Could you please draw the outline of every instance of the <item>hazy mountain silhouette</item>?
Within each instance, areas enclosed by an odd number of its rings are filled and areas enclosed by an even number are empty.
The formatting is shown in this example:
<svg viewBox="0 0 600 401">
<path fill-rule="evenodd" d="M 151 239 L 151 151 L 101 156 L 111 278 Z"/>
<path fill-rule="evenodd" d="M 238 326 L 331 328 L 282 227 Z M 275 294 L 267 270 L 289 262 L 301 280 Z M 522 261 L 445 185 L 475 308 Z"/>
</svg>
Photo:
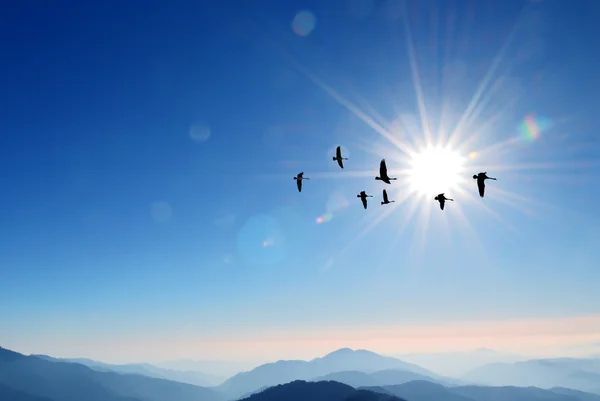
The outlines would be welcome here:
<svg viewBox="0 0 600 401">
<path fill-rule="evenodd" d="M 396 355 L 397 358 L 416 364 L 432 371 L 438 374 L 453 377 L 459 377 L 474 369 L 487 364 L 499 362 L 511 363 L 528 359 L 520 355 L 496 351 L 491 349 L 482 348 L 472 350 L 437 353 L 420 353 Z"/>
<path fill-rule="evenodd" d="M 367 373 L 358 371 L 347 371 L 331 373 L 327 375 L 312 379 L 312 381 L 335 381 L 355 387 L 368 387 L 401 384 L 416 380 L 427 380 L 433 382 L 439 382 L 431 377 L 404 370 L 392 369 L 387 369 L 371 373 Z"/>
<path fill-rule="evenodd" d="M 257 367 L 251 371 L 239 373 L 229 379 L 219 386 L 215 388 L 233 398 L 242 396 L 265 386 L 273 386 L 297 380 L 310 380 L 333 373 L 344 371 L 356 371 L 370 373 L 388 369 L 399 369 L 420 374 L 434 378 L 439 376 L 420 367 L 394 358 L 384 356 L 365 350 L 353 350 L 345 348 L 333 352 L 323 357 L 307 361 L 296 360 L 268 363 Z"/>
<path fill-rule="evenodd" d="M 493 387 L 471 386 L 461 386 L 463 387 L 452 388 L 450 391 L 455 394 L 459 394 L 477 401 L 497 401 L 501 400 L 512 401 L 582 401 L 578 398 L 573 396 L 552 392 L 554 391 L 533 387 L 519 387 L 511 386 Z"/>
<path fill-rule="evenodd" d="M 218 384 L 222 383 L 228 378 L 240 372 L 250 370 L 266 362 L 267 361 L 231 361 L 209 360 L 200 360 L 183 359 L 179 360 L 174 360 L 159 362 L 154 362 L 153 365 L 162 368 L 180 371 L 193 371 L 202 372 L 207 375 L 210 375 L 211 380 Z"/>
<path fill-rule="evenodd" d="M 418 380 L 424 380 L 432 382 L 438 382 L 444 384 L 449 384 L 454 382 L 454 380 L 449 380 L 443 379 L 438 376 L 437 375 L 437 379 L 433 377 L 409 371 L 396 369 L 387 369 L 372 373 L 371 377 L 375 378 L 377 381 L 383 385 L 402 384 L 408 382 Z"/>
<path fill-rule="evenodd" d="M 165 401 L 224 401 L 224 396 L 210 389 L 166 380 L 131 374 L 122 374 L 111 372 L 100 372 L 78 363 L 53 362 L 34 356 L 27 356 L 0 348 L 0 384 L 12 389 L 34 396 L 47 397 L 55 401 Z"/>
<path fill-rule="evenodd" d="M 19 391 L 0 384 L 0 401 L 53 401 L 52 399 L 45 397 L 40 397 L 31 395 L 24 392 Z"/>
<path fill-rule="evenodd" d="M 563 387 L 596 393 L 600 394 L 600 359 L 592 358 L 558 358 L 556 359 L 538 359 L 513 363 L 498 363 L 488 364 L 473 370 L 464 375 L 463 378 L 477 384 L 504 386 L 508 385 L 519 386 L 534 386 L 544 388 Z"/>
<path fill-rule="evenodd" d="M 55 358 L 45 355 L 31 355 L 54 362 L 62 362 L 79 363 L 89 367 L 93 370 L 107 372 L 113 372 L 127 374 L 137 374 L 155 378 L 158 378 L 206 387 L 212 386 L 219 383 L 218 381 L 201 372 L 193 371 L 181 371 L 163 368 L 144 363 L 134 364 L 123 364 L 119 365 L 109 364 L 85 358 L 70 358 L 66 359 L 60 358 Z"/>
<path fill-rule="evenodd" d="M 596 395 L 569 389 L 555 389 L 549 390 L 533 387 L 516 387 L 512 386 L 498 387 L 474 386 L 445 387 L 439 384 L 423 381 L 414 381 L 403 384 L 391 386 L 373 387 L 365 388 L 369 390 L 390 394 L 412 401 L 599 401 Z"/>
<path fill-rule="evenodd" d="M 313 382 L 329 381 L 333 381 L 345 384 L 356 388 L 359 387 L 366 387 L 377 386 L 383 384 L 374 379 L 370 374 L 358 371 L 345 371 L 339 372 L 331 373 L 327 375 L 316 378 L 311 380 Z"/>
<path fill-rule="evenodd" d="M 258 393 L 254 394 L 242 400 L 252 401 L 337 401 L 405 401 L 400 398 L 385 394 L 364 390 L 357 390 L 350 386 L 340 383 L 332 381 L 314 382 L 309 382 L 297 380 L 289 383 L 275 386 Z"/>
<path fill-rule="evenodd" d="M 559 387 L 555 387 L 550 390 L 553 392 L 559 394 L 567 395 L 575 397 L 583 401 L 600 401 L 600 395 L 581 391 L 567 388 Z"/>
<path fill-rule="evenodd" d="M 369 387 L 368 390 L 375 391 L 382 391 L 412 401 L 473 401 L 472 399 L 458 394 L 454 394 L 446 387 L 440 384 L 422 380 L 417 380 L 397 385 L 390 385 L 378 387 Z"/>
</svg>

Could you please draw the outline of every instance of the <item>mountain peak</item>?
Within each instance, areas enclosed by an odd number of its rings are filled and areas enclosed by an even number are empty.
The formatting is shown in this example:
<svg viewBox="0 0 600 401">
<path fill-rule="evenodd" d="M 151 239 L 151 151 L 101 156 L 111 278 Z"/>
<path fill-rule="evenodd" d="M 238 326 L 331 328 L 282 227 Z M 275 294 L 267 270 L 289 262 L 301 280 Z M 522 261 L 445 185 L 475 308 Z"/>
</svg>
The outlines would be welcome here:
<svg viewBox="0 0 600 401">
<path fill-rule="evenodd" d="M 379 354 L 377 354 L 371 351 L 360 349 L 353 349 L 349 348 L 345 347 L 347 348 L 341 348 L 335 351 L 331 352 L 323 357 L 322 358 L 324 359 L 337 356 L 350 356 L 359 354 L 364 355 L 368 354 L 371 355 L 375 355 L 379 356 Z"/>
<path fill-rule="evenodd" d="M 347 348 L 341 348 L 332 352 L 328 353 L 330 354 L 325 355 L 325 357 L 336 355 L 345 355 L 352 354 L 356 351 L 355 350 L 345 347 Z"/>
</svg>

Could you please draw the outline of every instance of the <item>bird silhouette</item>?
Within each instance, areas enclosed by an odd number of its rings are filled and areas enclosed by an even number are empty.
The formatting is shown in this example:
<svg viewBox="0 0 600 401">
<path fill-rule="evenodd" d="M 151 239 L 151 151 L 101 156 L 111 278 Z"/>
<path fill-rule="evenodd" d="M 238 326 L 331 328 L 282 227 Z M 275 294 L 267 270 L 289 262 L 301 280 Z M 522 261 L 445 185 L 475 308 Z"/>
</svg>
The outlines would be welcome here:
<svg viewBox="0 0 600 401">
<path fill-rule="evenodd" d="M 487 179 L 496 180 L 496 178 L 489 177 L 487 176 L 487 172 L 480 172 L 479 174 L 475 175 L 473 175 L 473 179 L 476 179 L 480 196 L 480 197 L 484 198 L 485 186 L 485 180 Z"/>
<path fill-rule="evenodd" d="M 297 187 L 299 192 L 301 192 L 302 188 L 302 180 L 309 180 L 309 178 L 305 177 L 303 177 L 304 172 L 301 172 L 293 179 L 297 181 Z"/>
<path fill-rule="evenodd" d="M 396 201 L 389 201 L 388 198 L 387 192 L 384 188 L 383 190 L 383 202 L 382 200 L 381 205 L 388 204 L 394 202 Z"/>
<path fill-rule="evenodd" d="M 439 201 L 441 210 L 444 210 L 445 200 L 454 201 L 453 199 L 447 198 L 445 197 L 444 193 L 440 193 L 442 194 L 437 195 L 434 199 Z"/>
<path fill-rule="evenodd" d="M 348 160 L 347 158 L 343 158 L 341 154 L 341 146 L 338 146 L 336 150 L 336 155 L 337 156 L 333 157 L 333 160 L 338 162 L 338 164 L 342 169 L 344 168 L 343 164 L 343 160 Z"/>
<path fill-rule="evenodd" d="M 387 168 L 386 164 L 385 159 L 382 159 L 380 163 L 380 167 L 379 176 L 374 178 L 376 179 L 374 180 L 380 180 L 388 184 L 391 184 L 390 180 L 395 180 L 398 178 L 390 178 L 387 173 Z"/>
<path fill-rule="evenodd" d="M 367 197 L 374 197 L 371 195 L 367 195 L 365 191 L 361 191 L 360 194 L 357 195 L 357 197 L 361 198 L 361 199 L 364 209 L 367 209 Z"/>
</svg>

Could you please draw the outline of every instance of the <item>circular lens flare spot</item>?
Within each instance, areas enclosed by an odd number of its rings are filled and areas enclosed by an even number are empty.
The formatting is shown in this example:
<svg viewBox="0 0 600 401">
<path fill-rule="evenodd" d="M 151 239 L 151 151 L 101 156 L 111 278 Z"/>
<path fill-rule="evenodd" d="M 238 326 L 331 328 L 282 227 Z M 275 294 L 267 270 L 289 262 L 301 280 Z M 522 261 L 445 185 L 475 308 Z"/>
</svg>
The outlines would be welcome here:
<svg viewBox="0 0 600 401">
<path fill-rule="evenodd" d="M 420 152 L 413 154 L 408 175 L 408 179 L 411 190 L 422 195 L 428 196 L 456 189 L 461 183 L 466 159 L 456 152 L 448 148 L 428 146 Z"/>
<path fill-rule="evenodd" d="M 316 221 L 318 224 L 322 224 L 327 222 L 331 220 L 333 218 L 333 214 L 331 213 L 325 213 L 324 215 L 320 216 L 316 219 Z"/>
<path fill-rule="evenodd" d="M 316 18 L 312 12 L 308 11 L 301 11 L 297 13 L 292 22 L 292 30 L 299 36 L 305 37 L 309 35 L 314 29 L 316 25 Z"/>
<path fill-rule="evenodd" d="M 190 137 L 196 142 L 199 143 L 205 142 L 211 135 L 211 128 L 207 123 L 203 122 L 196 122 L 190 127 L 189 132 Z"/>
</svg>

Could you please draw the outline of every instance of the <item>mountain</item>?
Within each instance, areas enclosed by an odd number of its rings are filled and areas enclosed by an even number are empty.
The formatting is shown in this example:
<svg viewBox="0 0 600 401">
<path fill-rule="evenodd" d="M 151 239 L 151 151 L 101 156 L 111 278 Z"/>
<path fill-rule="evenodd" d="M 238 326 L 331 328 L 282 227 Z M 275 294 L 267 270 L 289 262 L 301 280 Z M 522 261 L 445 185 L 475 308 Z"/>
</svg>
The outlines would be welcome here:
<svg viewBox="0 0 600 401">
<path fill-rule="evenodd" d="M 151 378 L 146 376 L 111 372 L 100 372 L 78 363 L 54 362 L 34 356 L 26 356 L 15 352 L 0 348 L 0 384 L 12 390 L 40 397 L 47 397 L 55 401 L 162 401 L 166 400 L 175 401 L 224 401 L 224 397 L 211 389 L 160 379 Z"/>
<path fill-rule="evenodd" d="M 600 359 L 594 358 L 559 358 L 555 359 L 538 359 L 512 363 L 493 363 L 475 369 L 462 376 L 462 378 L 476 384 L 503 386 L 509 385 L 518 386 L 534 386 L 548 389 L 554 387 L 562 387 L 600 394 Z"/>
<path fill-rule="evenodd" d="M 304 401 L 308 400 L 313 401 L 405 401 L 397 397 L 366 390 L 357 390 L 350 386 L 332 381 L 314 382 L 297 381 L 271 387 L 242 400 L 249 401 Z"/>
<path fill-rule="evenodd" d="M 310 380 L 333 373 L 345 371 L 355 371 L 369 373 L 390 369 L 397 369 L 411 372 L 434 378 L 440 378 L 436 374 L 420 367 L 397 359 L 380 355 L 370 351 L 362 350 L 353 350 L 346 348 L 332 352 L 323 357 L 307 361 L 296 360 L 288 361 L 280 361 L 259 366 L 250 371 L 239 373 L 229 379 L 215 389 L 226 394 L 232 399 L 252 392 L 264 386 L 273 386 L 297 380 Z"/>
<path fill-rule="evenodd" d="M 313 382 L 329 381 L 333 381 L 345 384 L 356 388 L 359 387 L 364 387 L 377 386 L 382 384 L 372 377 L 370 374 L 358 371 L 345 371 L 339 372 L 331 373 L 327 375 L 316 378 L 311 380 Z"/>
<path fill-rule="evenodd" d="M 555 387 L 549 390 L 555 393 L 572 396 L 577 398 L 582 401 L 600 401 L 600 395 L 580 391 L 567 388 Z"/>
<path fill-rule="evenodd" d="M 367 388 L 367 390 L 390 394 L 412 401 L 599 401 L 596 395 L 568 389 L 557 389 L 549 390 L 533 387 L 516 387 L 512 386 L 496 387 L 474 386 L 445 387 L 439 384 L 423 381 L 414 381 L 399 385 Z"/>
<path fill-rule="evenodd" d="M 448 352 L 440 353 L 419 353 L 398 355 L 397 357 L 405 361 L 413 363 L 423 367 L 439 374 L 454 377 L 458 377 L 478 367 L 491 363 L 500 362 L 511 363 L 528 359 L 520 355 L 502 352 L 497 351 L 485 348 L 480 348 L 473 350 Z"/>
<path fill-rule="evenodd" d="M 452 393 L 461 395 L 477 401 L 496 401 L 500 400 L 515 401 L 581 401 L 577 397 L 556 393 L 552 391 L 534 387 L 519 387 L 511 386 L 493 387 L 471 386 L 464 386 L 451 389 Z"/>
<path fill-rule="evenodd" d="M 367 388 L 367 390 L 378 391 L 384 390 L 387 393 L 412 401 L 475 401 L 459 394 L 454 394 L 447 388 L 442 385 L 422 380 L 417 380 L 402 384 L 394 385 L 382 386 L 378 388 Z"/>
<path fill-rule="evenodd" d="M 450 384 L 454 381 L 447 381 L 438 377 L 438 379 L 434 379 L 434 378 L 430 376 L 412 372 L 410 371 L 394 369 L 387 369 L 372 373 L 371 375 L 376 381 L 382 385 L 402 384 L 408 382 L 418 380 L 423 380 L 433 382 L 439 382 L 442 384 Z"/>
<path fill-rule="evenodd" d="M 24 392 L 18 391 L 3 385 L 0 385 L 0 401 L 54 401 L 49 398 L 43 397 L 33 396 Z"/>
<path fill-rule="evenodd" d="M 311 380 L 312 381 L 334 381 L 346 384 L 355 387 L 368 387 L 401 384 L 416 380 L 425 380 L 433 382 L 438 381 L 428 376 L 423 375 L 404 370 L 392 369 L 387 369 L 371 373 L 367 373 L 358 371 L 347 371 L 331 373 Z"/>
<path fill-rule="evenodd" d="M 117 365 L 109 364 L 84 358 L 69 358 L 71 359 L 55 358 L 44 355 L 32 355 L 34 356 L 54 362 L 64 362 L 79 363 L 89 367 L 95 371 L 113 372 L 125 374 L 137 374 L 155 378 L 159 378 L 184 383 L 207 387 L 212 386 L 218 383 L 218 378 L 217 380 L 203 373 L 195 371 L 182 371 L 167 369 L 148 364 L 127 364 Z"/>
<path fill-rule="evenodd" d="M 202 372 L 208 376 L 206 372 L 210 372 L 210 380 L 216 383 L 222 383 L 228 378 L 240 372 L 247 371 L 252 369 L 266 362 L 267 361 L 233 361 L 211 360 L 198 360 L 183 359 L 151 363 L 155 366 L 167 369 L 181 371 L 191 371 Z"/>
</svg>

